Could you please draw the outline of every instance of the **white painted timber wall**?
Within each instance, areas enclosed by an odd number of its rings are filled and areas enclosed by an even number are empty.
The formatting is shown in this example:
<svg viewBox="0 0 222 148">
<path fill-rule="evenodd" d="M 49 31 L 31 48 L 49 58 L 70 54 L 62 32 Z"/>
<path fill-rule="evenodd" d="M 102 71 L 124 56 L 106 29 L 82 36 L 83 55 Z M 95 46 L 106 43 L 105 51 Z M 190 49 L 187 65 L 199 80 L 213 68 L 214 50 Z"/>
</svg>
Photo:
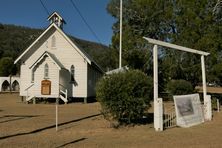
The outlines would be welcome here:
<svg viewBox="0 0 222 148">
<path fill-rule="evenodd" d="M 65 68 L 70 71 L 71 65 L 74 65 L 75 69 L 75 79 L 77 83 L 77 85 L 72 87 L 73 91 L 72 92 L 72 97 L 87 97 L 87 66 L 87 62 L 74 48 L 56 29 L 52 27 L 36 44 L 22 59 L 21 61 L 25 61 L 25 62 L 21 67 L 21 88 L 20 95 L 25 96 L 26 96 L 26 92 L 23 90 L 26 89 L 31 83 L 31 71 L 29 68 L 46 50 L 50 53 L 55 55 L 56 57 Z M 53 36 L 55 36 L 56 42 L 56 43 L 55 47 L 51 47 L 52 41 L 51 43 L 52 37 Z M 32 93 L 34 92 L 29 92 Z"/>
<path fill-rule="evenodd" d="M 31 87 L 31 70 L 29 70 L 29 67 L 25 64 L 21 64 L 20 73 L 20 81 L 21 79 L 20 84 L 20 96 L 26 96 L 27 94 L 26 88 L 27 89 L 30 85 Z M 33 94 L 33 90 L 32 92 L 33 89 L 29 88 L 31 89 L 27 92 L 29 93 L 28 96 L 30 96 L 30 94 Z"/>
<path fill-rule="evenodd" d="M 71 45 L 57 30 L 50 38 L 48 42 L 49 42 L 49 45 L 51 45 L 51 37 L 54 35 L 56 39 L 56 48 L 48 48 L 48 50 L 50 53 L 54 53 L 58 59 L 69 72 L 72 65 L 75 67 L 75 77 L 76 85 L 73 84 L 70 86 L 72 90 L 72 94 L 71 97 L 87 97 L 87 62 Z M 69 75 L 69 77 L 69 82 L 71 79 Z M 69 90 L 68 94 L 70 92 Z"/>
<path fill-rule="evenodd" d="M 34 81 L 33 92 L 36 97 L 49 97 L 58 98 L 59 96 L 59 69 L 54 62 L 55 61 L 50 61 L 52 60 L 48 57 L 45 57 L 42 62 L 37 65 L 36 70 L 34 73 Z M 41 95 L 41 81 L 45 79 L 44 76 L 44 68 L 45 64 L 48 64 L 49 71 L 48 72 L 48 76 L 49 76 L 47 80 L 51 81 L 51 95 Z"/>
<path fill-rule="evenodd" d="M 33 95 L 37 97 L 50 97 L 57 98 L 59 95 L 59 70 L 57 66 L 55 64 L 50 58 L 47 57 L 43 59 L 41 63 L 36 66 L 34 73 L 34 82 L 31 81 L 31 71 L 26 65 L 22 65 L 21 68 L 21 81 L 22 79 L 20 86 L 20 95 L 23 96 L 33 96 Z M 51 81 L 51 95 L 49 96 L 45 95 L 41 95 L 41 81 L 45 79 L 44 76 L 44 67 L 46 63 L 48 64 L 49 68 L 49 79 L 47 79 Z M 27 89 L 28 87 L 28 91 Z"/>
</svg>

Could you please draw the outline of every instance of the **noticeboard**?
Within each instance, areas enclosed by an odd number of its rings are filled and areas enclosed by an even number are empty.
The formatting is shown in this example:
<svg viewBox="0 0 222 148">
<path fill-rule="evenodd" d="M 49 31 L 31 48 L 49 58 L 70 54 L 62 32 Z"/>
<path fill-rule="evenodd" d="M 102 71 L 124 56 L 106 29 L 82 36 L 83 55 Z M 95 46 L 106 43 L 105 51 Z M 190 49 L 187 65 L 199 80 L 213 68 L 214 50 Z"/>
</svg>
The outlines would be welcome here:
<svg viewBox="0 0 222 148">
<path fill-rule="evenodd" d="M 202 107 L 199 96 L 199 94 L 189 94 L 191 95 L 186 95 L 174 96 L 174 100 L 176 113 L 177 125 L 181 127 L 191 127 L 191 126 L 199 124 L 204 122 L 204 117 Z"/>
<path fill-rule="evenodd" d="M 41 83 L 41 94 L 44 95 L 50 95 L 51 93 L 51 81 L 47 80 L 42 80 Z"/>
</svg>

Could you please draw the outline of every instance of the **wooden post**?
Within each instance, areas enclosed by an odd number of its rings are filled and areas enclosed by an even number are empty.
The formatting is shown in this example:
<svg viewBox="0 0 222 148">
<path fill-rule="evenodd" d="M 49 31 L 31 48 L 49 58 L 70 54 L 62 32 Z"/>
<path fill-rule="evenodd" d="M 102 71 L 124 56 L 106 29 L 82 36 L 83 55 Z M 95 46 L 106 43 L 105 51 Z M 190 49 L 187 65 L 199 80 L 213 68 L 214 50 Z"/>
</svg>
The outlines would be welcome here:
<svg viewBox="0 0 222 148">
<path fill-rule="evenodd" d="M 19 97 L 21 98 L 21 102 L 24 102 L 24 96 Z"/>
<path fill-rule="evenodd" d="M 206 75 L 205 68 L 204 55 L 202 55 L 201 58 L 201 64 L 202 72 L 202 76 L 203 90 L 204 104 L 206 101 L 206 97 L 207 93 L 206 88 Z"/>
<path fill-rule="evenodd" d="M 34 96 L 33 100 L 33 104 L 36 104 L 36 98 Z"/>
<path fill-rule="evenodd" d="M 158 46 L 156 45 L 154 45 L 153 50 L 153 62 L 154 66 L 153 70 L 154 70 L 153 74 L 154 96 L 154 127 L 156 131 L 163 131 L 163 110 L 162 99 L 160 98 L 158 98 Z"/>
<path fill-rule="evenodd" d="M 206 80 L 206 73 L 205 68 L 204 55 L 201 55 L 201 60 L 202 76 L 203 90 L 204 106 L 204 114 L 205 120 L 206 120 L 210 121 L 212 118 L 211 102 L 211 97 L 207 95 Z"/>
<path fill-rule="evenodd" d="M 84 100 L 84 104 L 87 104 L 87 97 L 85 97 Z"/>
<path fill-rule="evenodd" d="M 28 100 L 27 102 L 28 96 L 28 90 L 26 90 L 26 96 L 25 100 L 26 104 L 28 104 Z"/>
<path fill-rule="evenodd" d="M 119 69 L 123 68 L 122 67 L 122 0 L 120 0 L 120 38 L 119 49 L 120 47 L 119 56 Z"/>
<path fill-rule="evenodd" d="M 157 45 L 154 45 L 153 50 L 153 67 L 154 65 L 153 71 L 154 69 L 153 74 L 153 81 L 154 85 L 153 83 L 154 87 L 154 103 L 157 101 L 158 97 L 158 49 Z M 155 108 L 155 103 L 154 106 Z"/>
<path fill-rule="evenodd" d="M 65 98 L 67 101 L 65 103 L 66 105 L 68 101 L 68 90 L 66 88 L 65 93 Z"/>
<path fill-rule="evenodd" d="M 58 131 L 58 106 L 59 98 L 56 98 L 56 112 L 55 110 L 56 114 L 56 131 Z"/>
</svg>

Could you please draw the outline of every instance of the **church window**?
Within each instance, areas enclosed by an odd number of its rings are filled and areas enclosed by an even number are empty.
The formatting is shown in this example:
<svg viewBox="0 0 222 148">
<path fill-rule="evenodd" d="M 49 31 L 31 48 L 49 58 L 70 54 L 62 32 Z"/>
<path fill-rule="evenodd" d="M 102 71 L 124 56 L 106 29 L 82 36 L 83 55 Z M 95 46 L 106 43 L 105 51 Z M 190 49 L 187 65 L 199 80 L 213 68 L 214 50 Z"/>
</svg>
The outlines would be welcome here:
<svg viewBox="0 0 222 148">
<path fill-rule="evenodd" d="M 32 69 L 31 74 L 31 82 L 34 82 L 34 69 Z"/>
<path fill-rule="evenodd" d="M 56 48 L 56 37 L 54 36 L 52 36 L 51 45 L 52 48 Z"/>
<path fill-rule="evenodd" d="M 75 81 L 75 68 L 73 64 L 70 69 L 70 81 L 73 82 Z"/>
<path fill-rule="evenodd" d="M 44 76 L 45 80 L 47 78 L 49 78 L 49 68 L 47 62 L 44 67 Z"/>
</svg>

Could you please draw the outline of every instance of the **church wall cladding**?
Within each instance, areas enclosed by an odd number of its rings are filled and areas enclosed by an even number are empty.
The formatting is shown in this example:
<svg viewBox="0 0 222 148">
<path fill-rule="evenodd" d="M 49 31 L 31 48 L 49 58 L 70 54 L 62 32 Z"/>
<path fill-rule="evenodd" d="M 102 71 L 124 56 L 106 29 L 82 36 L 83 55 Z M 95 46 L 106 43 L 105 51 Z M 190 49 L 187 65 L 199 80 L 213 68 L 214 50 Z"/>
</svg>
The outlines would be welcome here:
<svg viewBox="0 0 222 148">
<path fill-rule="evenodd" d="M 24 90 L 27 89 L 31 84 L 31 72 L 28 67 L 25 63 L 22 63 L 20 67 L 20 78 L 22 83 L 20 85 L 20 96 L 24 96 L 29 95 L 34 93 L 32 92 L 34 91 L 30 90 L 28 92 Z"/>
<path fill-rule="evenodd" d="M 41 91 L 41 87 L 43 79 L 44 80 L 49 80 L 51 83 L 51 92 L 50 94 L 51 96 L 56 98 L 59 97 L 59 70 L 57 66 L 48 58 L 50 57 L 46 57 L 37 67 L 36 71 L 34 73 L 35 79 L 33 83 L 34 83 L 34 95 L 38 97 L 43 97 Z M 43 74 L 44 74 L 44 70 L 45 64 L 48 64 L 49 70 L 48 74 L 48 78 L 45 78 Z M 38 96 L 39 95 L 41 96 Z"/>
<path fill-rule="evenodd" d="M 61 62 L 66 69 L 70 71 L 71 66 L 73 65 L 75 68 L 75 79 L 77 84 L 72 86 L 72 96 L 79 97 L 87 97 L 87 63 L 85 59 L 78 53 L 76 49 L 74 49 L 60 33 L 56 31 L 52 36 L 54 35 L 56 38 L 57 42 L 56 49 L 52 49 L 52 51 L 50 51 L 56 55 L 56 56 Z"/>
<path fill-rule="evenodd" d="M 49 76 L 48 80 L 52 81 L 51 86 L 51 93 L 49 97 L 54 97 L 59 95 L 59 91 L 63 89 L 68 89 L 68 97 L 91 97 L 93 94 L 95 97 L 95 76 L 102 76 L 102 71 L 94 68 L 95 62 L 74 42 L 69 39 L 56 25 L 57 24 L 52 23 L 36 41 L 35 40 L 16 61 L 21 60 L 21 86 L 20 95 L 23 96 L 34 96 L 38 97 L 41 93 L 41 83 L 44 78 L 43 76 L 44 72 L 44 64 L 49 63 Z M 74 82 L 71 82 L 73 78 L 71 78 L 71 67 L 74 67 Z M 34 82 L 31 82 L 33 77 L 33 72 L 34 70 Z M 92 86 L 88 87 L 90 80 Z M 90 69 L 90 77 L 88 77 L 88 73 Z M 87 68 L 92 66 L 93 68 Z"/>
<path fill-rule="evenodd" d="M 86 93 L 87 89 L 86 87 L 87 85 L 86 75 L 87 73 L 87 63 L 80 55 L 77 51 L 73 49 L 73 48 L 64 38 L 60 33 L 55 30 L 54 31 L 50 31 L 51 35 L 48 35 L 41 37 L 45 40 L 41 40 L 38 44 L 40 44 L 33 47 L 37 48 L 39 49 L 33 49 L 31 50 L 36 51 L 32 54 L 27 54 L 28 59 L 26 61 L 24 57 L 25 64 L 22 67 L 22 74 L 20 74 L 26 77 L 21 77 L 22 81 L 27 83 L 24 84 L 29 84 L 29 83 L 31 79 L 31 72 L 29 68 L 45 51 L 47 51 L 55 55 L 65 68 L 69 70 L 72 64 L 73 65 L 75 66 L 75 77 L 78 84 L 74 87 L 73 88 L 72 92 L 73 92 L 72 96 L 79 97 L 87 97 Z M 30 89 L 29 92 L 31 94 L 38 94 L 40 90 L 36 87 L 40 87 L 39 83 L 32 88 L 36 88 L 34 89 Z M 55 47 L 51 47 L 52 41 L 52 37 L 55 37 L 57 42 Z M 21 91 L 26 89 L 30 85 L 23 85 Z M 25 96 L 27 92 L 25 91 L 19 93 L 23 96 Z M 39 77 L 35 79 L 39 80 Z"/>
<path fill-rule="evenodd" d="M 29 92 L 25 91 L 34 83 L 31 83 L 31 81 L 32 69 L 31 71 L 29 67 L 32 66 L 33 63 L 38 60 L 39 57 L 43 54 L 46 49 L 44 42 L 49 36 L 49 34 L 44 36 L 34 45 L 34 46 L 30 48 L 30 49 L 24 56 L 21 60 L 20 76 L 21 80 L 22 84 L 21 82 L 20 96 L 24 96 L 28 95 L 29 96 L 33 94 L 34 95 L 35 93 L 34 86 L 31 87 L 28 91 Z M 53 31 L 48 31 L 51 32 Z M 34 51 L 34 55 L 33 53 Z"/>
</svg>

